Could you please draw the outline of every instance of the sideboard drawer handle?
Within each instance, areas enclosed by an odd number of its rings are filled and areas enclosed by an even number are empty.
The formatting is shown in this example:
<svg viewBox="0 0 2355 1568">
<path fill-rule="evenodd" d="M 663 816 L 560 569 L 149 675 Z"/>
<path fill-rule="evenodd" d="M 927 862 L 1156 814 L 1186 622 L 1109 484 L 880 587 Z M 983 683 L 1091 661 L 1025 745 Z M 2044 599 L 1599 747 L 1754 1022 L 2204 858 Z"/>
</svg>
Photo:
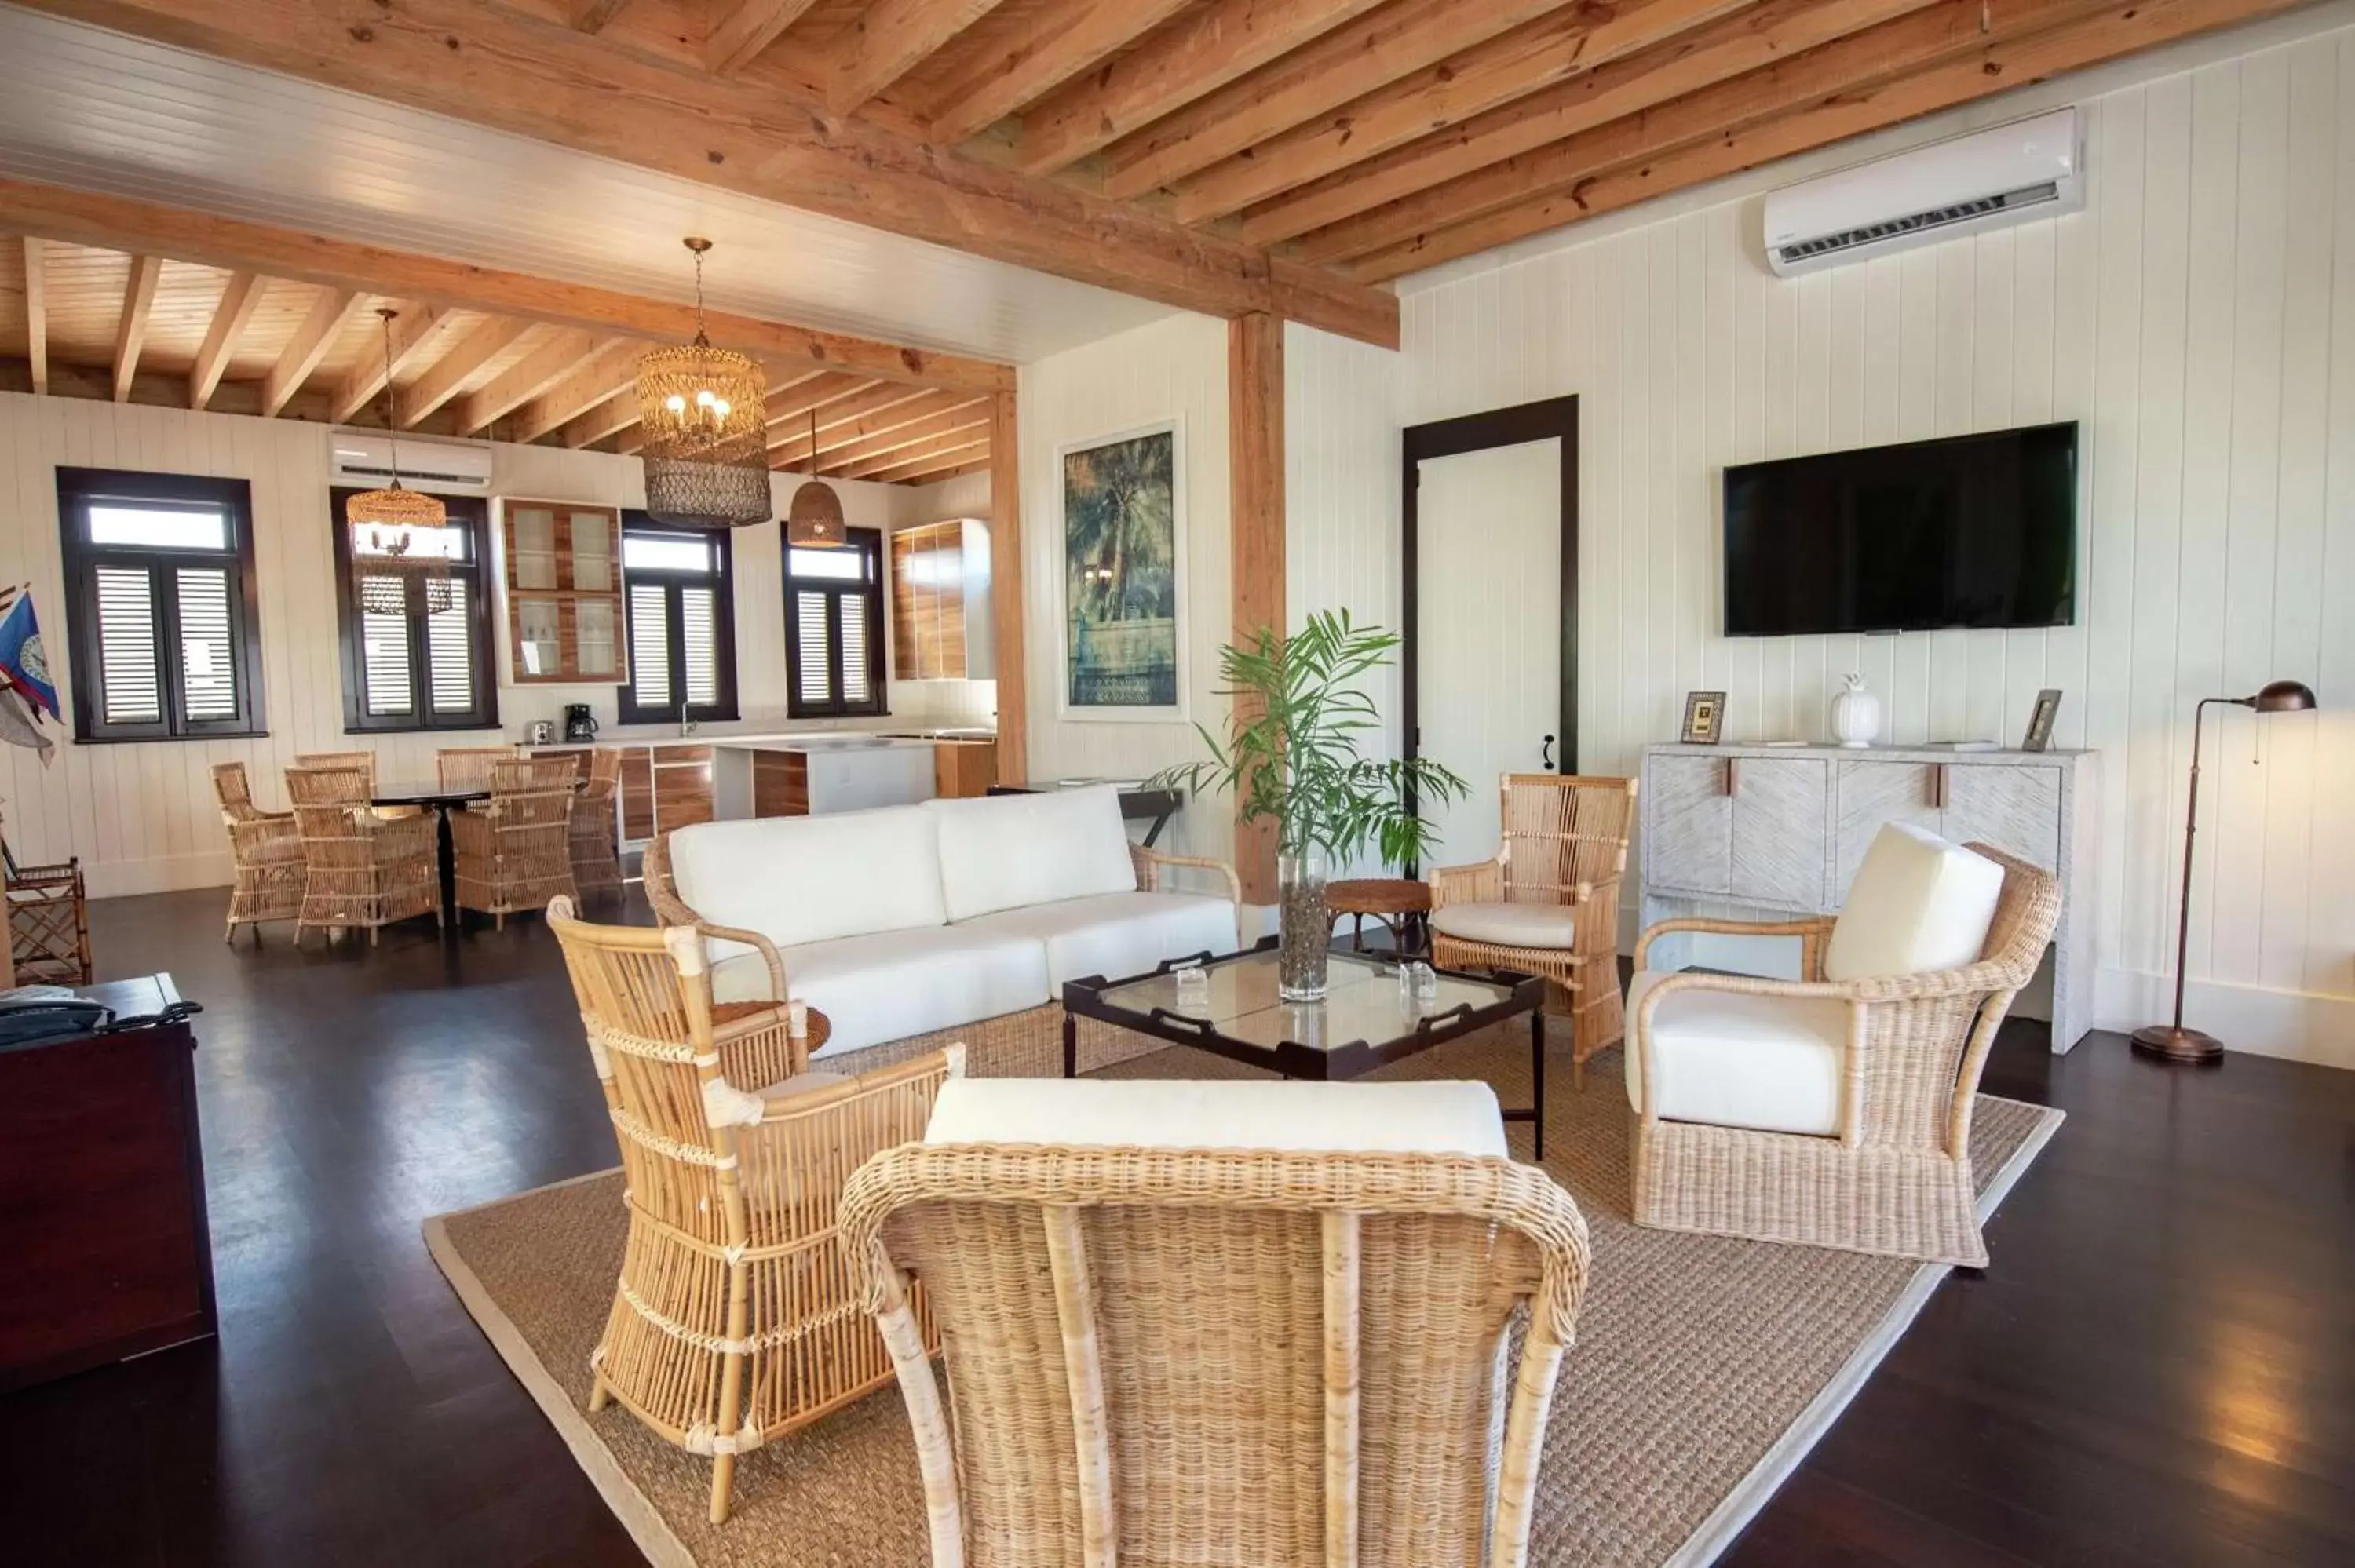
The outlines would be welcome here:
<svg viewBox="0 0 2355 1568">
<path fill-rule="evenodd" d="M 1728 758 L 1725 766 L 1725 793 L 1730 798 L 1737 796 L 1740 790 L 1740 758 Z"/>
</svg>

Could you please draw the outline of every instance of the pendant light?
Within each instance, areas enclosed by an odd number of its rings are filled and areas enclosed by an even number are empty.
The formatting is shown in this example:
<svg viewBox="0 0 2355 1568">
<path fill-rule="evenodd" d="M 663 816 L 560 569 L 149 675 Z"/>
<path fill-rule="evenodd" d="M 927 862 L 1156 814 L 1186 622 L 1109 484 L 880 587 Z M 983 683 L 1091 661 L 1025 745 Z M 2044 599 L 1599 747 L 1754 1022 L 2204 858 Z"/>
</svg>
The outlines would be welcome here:
<svg viewBox="0 0 2355 1568">
<path fill-rule="evenodd" d="M 712 347 L 705 329 L 702 279 L 703 257 L 713 247 L 707 238 L 691 237 L 682 241 L 695 259 L 697 329 L 693 343 L 652 349 L 640 359 L 636 387 L 645 440 L 641 448 L 648 514 L 660 521 L 682 526 L 719 529 L 765 523 L 773 515 L 767 454 L 764 370 L 756 361 L 740 352 Z"/>
<path fill-rule="evenodd" d="M 386 306 L 376 310 L 382 324 L 385 359 L 384 419 L 389 445 L 391 475 L 389 486 L 350 496 L 345 506 L 346 524 L 351 530 L 351 566 L 362 608 L 374 614 L 403 614 L 407 602 L 406 581 L 413 576 L 424 579 L 430 612 L 444 611 L 456 602 L 449 561 L 438 554 L 415 555 L 413 529 L 446 526 L 446 508 L 439 499 L 405 488 L 400 478 L 397 422 L 395 418 L 391 328 L 400 313 Z"/>
<path fill-rule="evenodd" d="M 786 531 L 788 546 L 808 548 L 834 548 L 847 545 L 844 515 L 838 497 L 833 488 L 818 480 L 818 441 L 815 408 L 810 411 L 811 445 L 809 477 L 794 495 L 789 510 Z"/>
</svg>

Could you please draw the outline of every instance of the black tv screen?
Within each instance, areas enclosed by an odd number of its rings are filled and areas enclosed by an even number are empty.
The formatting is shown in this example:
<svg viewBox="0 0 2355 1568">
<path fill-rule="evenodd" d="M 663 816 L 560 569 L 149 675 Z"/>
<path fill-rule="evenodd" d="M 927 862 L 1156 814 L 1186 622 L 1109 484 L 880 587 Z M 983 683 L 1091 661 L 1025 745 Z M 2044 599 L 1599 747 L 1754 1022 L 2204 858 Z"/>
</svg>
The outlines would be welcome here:
<svg viewBox="0 0 2355 1568">
<path fill-rule="evenodd" d="M 1730 467 L 1724 472 L 1725 632 L 1733 637 L 2062 626 L 2073 624 L 2077 427 L 2072 422 Z"/>
</svg>

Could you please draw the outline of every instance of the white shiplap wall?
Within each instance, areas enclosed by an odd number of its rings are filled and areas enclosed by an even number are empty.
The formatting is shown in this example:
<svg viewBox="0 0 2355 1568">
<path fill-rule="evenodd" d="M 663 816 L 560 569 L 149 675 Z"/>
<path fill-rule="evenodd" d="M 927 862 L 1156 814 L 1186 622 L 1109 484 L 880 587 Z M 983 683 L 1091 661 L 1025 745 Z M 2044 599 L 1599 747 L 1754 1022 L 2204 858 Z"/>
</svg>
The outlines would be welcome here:
<svg viewBox="0 0 2355 1568">
<path fill-rule="evenodd" d="M 71 679 L 53 471 L 66 465 L 244 478 L 251 483 L 268 736 L 261 739 L 83 746 L 62 740 L 48 768 L 31 751 L 0 746 L 0 813 L 11 847 L 23 861 L 83 860 L 95 895 L 226 884 L 230 868 L 208 773 L 213 763 L 242 759 L 264 804 L 283 800 L 280 773 L 298 751 L 344 748 L 340 659 L 327 504 L 330 475 L 326 429 L 314 424 L 0 393 L 0 581 L 32 583 L 52 666 Z M 740 708 L 749 726 L 783 723 L 786 695 L 779 532 L 775 524 L 734 532 Z M 643 503 L 641 466 L 634 459 L 546 448 L 497 446 L 494 489 L 501 494 L 634 506 Z M 587 701 L 613 726 L 613 686 L 501 686 L 502 731 L 378 736 L 358 742 L 378 750 L 384 776 L 431 777 L 437 747 L 518 737 L 528 720 L 559 717 L 565 703 Z M 894 487 L 846 481 L 836 485 L 853 524 L 888 528 L 900 496 Z M 780 508 L 801 476 L 777 475 Z"/>
<path fill-rule="evenodd" d="M 1631 771 L 1645 743 L 1672 736 L 1686 690 L 1725 687 L 1735 737 L 1820 737 L 1839 673 L 1860 668 L 1885 700 L 1890 739 L 2018 736 L 2040 686 L 2066 690 L 2058 744 L 2098 747 L 2105 758 L 2098 918 L 2103 1022 L 2131 1026 L 2163 1012 L 2193 701 L 2285 675 L 2315 684 L 2327 711 L 2259 725 L 2237 711 L 2212 731 L 2190 957 L 2194 1016 L 2244 1045 L 2355 1064 L 2355 32 L 2341 29 L 2251 52 L 2087 99 L 2091 207 L 2083 213 L 1782 281 L 1756 260 L 1757 199 L 1746 195 L 1434 276 L 1404 288 L 1404 352 L 1391 392 L 1343 346 L 1294 335 L 1293 609 L 1346 601 L 1396 620 L 1396 426 L 1573 392 L 1582 396 L 1582 768 Z M 1732 641 L 1719 637 L 1718 471 L 1726 463 L 2070 418 L 2083 422 L 2079 623 L 2052 631 Z M 1923 142 L 1956 128 L 1951 119 L 1917 128 Z"/>
</svg>

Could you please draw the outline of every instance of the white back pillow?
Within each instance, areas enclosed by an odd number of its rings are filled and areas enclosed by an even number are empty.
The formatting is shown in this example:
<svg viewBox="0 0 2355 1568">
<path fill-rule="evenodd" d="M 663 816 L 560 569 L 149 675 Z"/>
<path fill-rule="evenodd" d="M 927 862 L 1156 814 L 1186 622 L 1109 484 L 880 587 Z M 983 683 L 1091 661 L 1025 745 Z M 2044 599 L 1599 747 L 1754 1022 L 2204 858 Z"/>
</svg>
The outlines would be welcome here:
<svg viewBox="0 0 2355 1568">
<path fill-rule="evenodd" d="M 961 921 L 1007 909 L 1110 893 L 1135 892 L 1137 882 L 1114 785 L 968 799 L 933 800 L 923 807 L 937 819 L 942 881 L 949 920 Z"/>
<path fill-rule="evenodd" d="M 986 1143 L 1182 1149 L 1426 1153 L 1509 1158 L 1495 1092 L 1485 1083 L 1444 1081 L 1406 1083 L 982 1078 L 953 1077 L 940 1087 L 923 1141 L 930 1144 Z"/>
<path fill-rule="evenodd" d="M 922 806 L 912 805 L 812 816 L 762 818 L 692 825 L 676 831 L 668 840 L 674 880 L 679 898 L 708 922 L 755 930 L 782 948 L 834 938 L 946 924 L 934 820 Z"/>
<path fill-rule="evenodd" d="M 1823 962 L 1825 979 L 1836 981 L 1879 976 L 1935 972 L 1966 967 L 1979 958 L 2002 890 L 2004 873 L 1998 863 L 1910 823 L 1884 823 L 1870 846 L 1834 929 Z"/>
</svg>

